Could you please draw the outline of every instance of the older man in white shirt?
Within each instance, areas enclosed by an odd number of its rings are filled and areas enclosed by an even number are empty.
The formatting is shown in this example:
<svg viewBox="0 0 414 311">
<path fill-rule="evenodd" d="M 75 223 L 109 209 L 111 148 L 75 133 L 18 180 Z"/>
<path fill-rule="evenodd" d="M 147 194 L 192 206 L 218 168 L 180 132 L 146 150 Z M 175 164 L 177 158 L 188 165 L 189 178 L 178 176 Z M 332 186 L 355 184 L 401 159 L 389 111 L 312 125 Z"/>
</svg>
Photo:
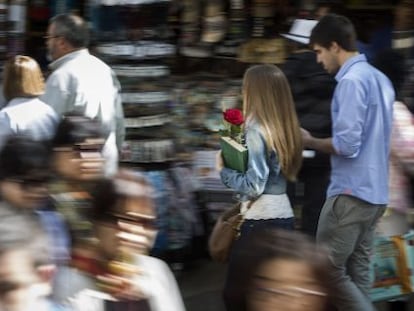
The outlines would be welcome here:
<svg viewBox="0 0 414 311">
<path fill-rule="evenodd" d="M 49 58 L 53 61 L 49 66 L 52 71 L 47 80 L 45 93 L 41 98 L 44 102 L 53 107 L 60 116 L 70 112 L 77 112 L 101 122 L 107 134 L 106 142 L 103 151 L 103 155 L 106 160 L 105 172 L 107 176 L 113 175 L 117 170 L 119 153 L 125 136 L 124 117 L 120 94 L 120 84 L 111 68 L 98 58 L 90 54 L 87 48 L 89 41 L 89 32 L 86 22 L 78 16 L 71 14 L 63 14 L 53 17 L 50 21 L 46 36 Z"/>
</svg>

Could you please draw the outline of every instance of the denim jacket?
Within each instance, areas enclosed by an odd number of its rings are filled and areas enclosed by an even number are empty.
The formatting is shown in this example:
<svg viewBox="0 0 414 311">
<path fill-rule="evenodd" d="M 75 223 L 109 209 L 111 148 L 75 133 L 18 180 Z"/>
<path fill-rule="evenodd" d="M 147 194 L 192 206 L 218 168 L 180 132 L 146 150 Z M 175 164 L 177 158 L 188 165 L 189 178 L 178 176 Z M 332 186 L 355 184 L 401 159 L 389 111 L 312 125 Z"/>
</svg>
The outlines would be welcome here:
<svg viewBox="0 0 414 311">
<path fill-rule="evenodd" d="M 277 195 L 286 193 L 286 180 L 281 171 L 277 155 L 275 151 L 268 152 L 264 137 L 258 124 L 254 121 L 250 121 L 246 125 L 245 135 L 246 139 L 246 143 L 248 150 L 248 166 L 247 171 L 243 173 L 227 168 L 223 168 L 220 172 L 221 179 L 224 185 L 233 189 L 236 193 L 237 198 L 241 201 L 245 201 L 256 198 L 262 194 L 268 194 Z"/>
</svg>

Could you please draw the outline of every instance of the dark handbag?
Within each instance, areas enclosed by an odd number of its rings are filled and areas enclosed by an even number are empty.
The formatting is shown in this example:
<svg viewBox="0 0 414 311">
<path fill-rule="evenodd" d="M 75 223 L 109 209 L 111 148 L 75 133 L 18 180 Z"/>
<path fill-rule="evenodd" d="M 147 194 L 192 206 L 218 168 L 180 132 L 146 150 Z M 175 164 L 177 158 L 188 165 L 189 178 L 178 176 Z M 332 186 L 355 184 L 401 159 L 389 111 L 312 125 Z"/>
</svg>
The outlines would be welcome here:
<svg viewBox="0 0 414 311">
<path fill-rule="evenodd" d="M 222 213 L 217 220 L 209 238 L 208 245 L 209 253 L 212 259 L 215 261 L 223 263 L 227 262 L 229 254 L 233 241 L 239 237 L 240 233 L 240 229 L 242 224 L 244 220 L 243 216 L 240 212 L 241 207 L 241 203 L 237 203 L 231 208 Z"/>
</svg>

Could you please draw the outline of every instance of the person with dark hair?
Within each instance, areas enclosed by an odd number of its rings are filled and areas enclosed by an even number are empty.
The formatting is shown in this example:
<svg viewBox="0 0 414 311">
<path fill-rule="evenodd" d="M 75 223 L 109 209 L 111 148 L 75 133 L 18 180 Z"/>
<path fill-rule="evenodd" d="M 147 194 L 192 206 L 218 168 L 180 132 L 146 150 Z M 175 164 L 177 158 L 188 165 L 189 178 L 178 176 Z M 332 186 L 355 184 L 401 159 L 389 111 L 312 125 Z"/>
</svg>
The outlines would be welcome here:
<svg viewBox="0 0 414 311">
<path fill-rule="evenodd" d="M 4 143 L 5 139 L 10 135 L 17 134 L 23 134 L 28 135 L 37 140 L 50 139 L 53 135 L 58 121 L 58 117 L 54 110 L 39 99 L 39 96 L 44 93 L 44 79 L 40 68 L 37 62 L 29 56 L 16 55 L 6 61 L 3 74 L 3 93 L 7 103 L 5 107 L 0 110 L 0 148 Z"/>
<path fill-rule="evenodd" d="M 389 162 L 389 188 L 390 198 L 386 211 L 379 221 L 376 232 L 380 236 L 399 236 L 408 233 L 413 225 L 413 220 L 411 215 L 414 215 L 413 202 L 413 187 L 414 183 L 413 176 L 414 172 L 411 167 L 414 157 L 414 125 L 412 121 L 413 115 L 403 100 L 403 96 L 401 91 L 404 84 L 406 67 L 405 59 L 400 51 L 390 49 L 379 53 L 373 62 L 374 66 L 388 76 L 393 84 L 396 94 L 396 100 L 394 104 L 393 119 L 393 128 L 391 138 L 391 152 Z M 400 311 L 407 310 L 409 297 L 398 297 L 400 298 L 389 301 L 390 310 L 396 310 Z"/>
<path fill-rule="evenodd" d="M 50 186 L 51 198 L 56 209 L 61 212 L 65 219 L 68 223 L 72 239 L 72 243 L 77 243 L 79 239 L 87 238 L 91 236 L 91 221 L 89 213 L 90 201 L 90 190 L 94 187 L 94 183 L 104 176 L 104 165 L 105 161 L 101 153 L 105 142 L 104 135 L 101 124 L 97 121 L 76 113 L 72 113 L 64 116 L 58 125 L 55 135 L 52 139 L 52 155 L 51 164 L 54 174 L 54 179 Z"/>
<path fill-rule="evenodd" d="M 52 263 L 56 265 L 65 264 L 69 257 L 69 239 L 66 226 L 60 214 L 50 208 L 49 203 L 48 183 L 51 178 L 51 169 L 50 167 L 51 155 L 50 147 L 48 143 L 40 141 L 36 141 L 26 136 L 14 135 L 9 137 L 0 153 L 0 196 L 3 202 L 4 206 L 9 206 L 12 211 L 25 214 L 36 220 L 43 229 L 47 235 L 48 241 L 50 248 L 49 255 Z"/>
<path fill-rule="evenodd" d="M 349 19 L 341 15 L 329 14 L 321 19 L 311 32 L 310 42 L 317 56 L 317 60 L 329 73 L 334 74 L 337 82 L 332 101 L 332 137 L 324 138 L 316 138 L 302 128 L 303 140 L 306 147 L 331 154 L 331 177 L 326 200 L 322 208 L 317 231 L 317 243 L 326 244 L 329 249 L 332 269 L 330 275 L 331 284 L 334 289 L 333 302 L 339 311 L 375 310 L 368 293 L 371 285 L 369 270 L 369 263 L 376 224 L 384 212 L 388 201 L 388 166 L 393 108 L 395 93 L 391 83 L 385 75 L 368 63 L 365 55 L 359 54 L 356 48 L 356 34 L 353 25 Z"/>
<path fill-rule="evenodd" d="M 105 175 L 111 175 L 117 172 L 118 156 L 125 136 L 124 117 L 120 94 L 120 85 L 118 80 L 111 68 L 98 58 L 90 54 L 87 48 L 89 43 L 89 30 L 86 22 L 81 17 L 71 14 L 61 14 L 53 17 L 50 21 L 46 37 L 49 56 L 52 62 L 49 66 L 52 71 L 46 81 L 46 89 L 41 98 L 44 102 L 54 108 L 59 116 L 73 112 L 77 112 L 83 115 L 99 121 L 102 125 L 106 134 L 103 154 L 106 160 L 105 169 Z"/>
<path fill-rule="evenodd" d="M 156 236 L 156 214 L 154 202 L 154 190 L 145 176 L 139 173 L 123 169 L 110 179 L 105 179 L 98 181 L 92 192 L 91 211 L 94 239 L 77 245 L 74 250 L 71 268 L 57 278 L 53 299 L 61 304 L 69 303 L 76 310 L 100 310 L 92 306 L 101 304 L 112 304 L 115 309 L 125 309 L 161 311 L 165 310 L 184 311 L 185 309 L 177 283 L 170 269 L 164 261 L 148 255 Z M 115 296 L 118 302 L 111 302 Z"/>
<path fill-rule="evenodd" d="M 18 252 L 7 253 L 6 258 L 1 254 L 0 284 L 4 285 L 2 277 L 7 278 L 7 268 L 12 276 L 16 271 L 17 266 L 8 260 L 12 257 L 16 265 L 22 264 L 22 270 L 28 273 L 27 278 L 33 278 L 32 283 L 25 285 L 30 286 L 42 283 L 42 288 L 46 290 L 42 295 L 48 295 L 50 291 L 50 284 L 51 278 L 60 259 L 67 258 L 68 252 L 68 245 L 64 243 L 58 243 L 57 239 L 62 236 L 60 231 L 54 230 L 53 234 L 48 230 L 52 217 L 55 225 L 60 225 L 58 216 L 54 214 L 48 214 L 49 223 L 45 224 L 45 214 L 41 209 L 46 205 L 48 193 L 47 186 L 50 176 L 50 150 L 47 144 L 22 136 L 13 135 L 8 138 L 0 153 L 0 250 L 6 243 L 13 247 L 22 239 L 30 243 L 15 250 Z M 32 301 L 30 296 L 23 296 L 22 306 Z M 17 259 L 24 254 L 28 257 L 24 260 Z M 9 290 L 5 286 L 0 286 L 0 290 Z M 5 297 L 6 293 L 1 293 L 0 300 Z M 31 267 L 27 266 L 30 262 Z M 20 310 L 29 310 L 24 308 Z"/>
<path fill-rule="evenodd" d="M 327 73 L 320 64 L 316 62 L 316 54 L 309 47 L 309 38 L 311 31 L 316 24 L 316 20 L 295 19 L 289 32 L 280 34 L 288 39 L 287 44 L 292 50 L 281 67 L 289 82 L 291 89 L 300 125 L 317 137 L 323 138 L 331 136 L 331 119 L 330 110 L 333 93 L 336 83 L 335 79 Z M 315 235 L 320 212 L 326 197 L 326 190 L 329 183 L 330 173 L 330 165 L 329 156 L 320 152 L 310 152 L 309 157 L 305 151 L 303 163 L 297 180 L 303 184 L 303 197 L 297 199 L 293 194 L 298 184 L 292 184 L 290 193 L 292 201 L 299 200 L 302 204 L 300 222 L 301 230 L 314 237 Z"/>
<path fill-rule="evenodd" d="M 299 232 L 274 229 L 263 230 L 255 236 L 249 237 L 246 243 L 246 247 L 244 256 L 245 260 L 241 263 L 243 271 L 245 271 L 244 280 L 239 284 L 245 288 L 246 310 L 251 311 L 322 311 L 326 310 L 330 289 L 327 281 L 329 276 L 328 253 L 323 247 L 317 247 L 310 237 Z"/>
<path fill-rule="evenodd" d="M 101 153 L 105 140 L 104 132 L 100 123 L 87 117 L 77 114 L 66 114 L 57 127 L 55 135 L 52 140 L 53 154 L 53 167 L 58 175 L 70 180 L 94 180 L 103 176 L 103 167 L 105 161 Z"/>
</svg>

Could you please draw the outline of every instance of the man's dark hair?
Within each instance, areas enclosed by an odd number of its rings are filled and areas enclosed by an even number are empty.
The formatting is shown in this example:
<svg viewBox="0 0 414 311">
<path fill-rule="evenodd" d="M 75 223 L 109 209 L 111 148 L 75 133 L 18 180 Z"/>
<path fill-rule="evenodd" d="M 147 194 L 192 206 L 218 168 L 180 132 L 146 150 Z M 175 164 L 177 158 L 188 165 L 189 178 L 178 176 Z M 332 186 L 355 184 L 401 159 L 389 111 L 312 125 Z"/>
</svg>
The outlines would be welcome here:
<svg viewBox="0 0 414 311">
<path fill-rule="evenodd" d="M 82 18 L 76 15 L 72 14 L 60 14 L 55 16 L 50 20 L 50 24 L 54 24 L 55 28 L 53 35 L 62 37 L 66 40 L 75 48 L 83 48 L 88 46 L 90 38 L 88 25 Z"/>
<path fill-rule="evenodd" d="M 356 42 L 356 32 L 354 26 L 350 20 L 346 17 L 341 15 L 333 14 L 329 14 L 324 16 L 313 29 L 311 33 L 310 40 L 311 45 L 317 44 L 325 48 L 330 48 L 333 42 L 335 42 L 343 49 L 350 52 L 357 51 Z"/>
<path fill-rule="evenodd" d="M 8 139 L 0 152 L 0 181 L 9 178 L 24 177 L 33 174 L 38 175 L 48 175 L 49 169 L 51 151 L 48 143 L 36 141 L 26 136 L 18 135 L 11 135 Z"/>
</svg>

